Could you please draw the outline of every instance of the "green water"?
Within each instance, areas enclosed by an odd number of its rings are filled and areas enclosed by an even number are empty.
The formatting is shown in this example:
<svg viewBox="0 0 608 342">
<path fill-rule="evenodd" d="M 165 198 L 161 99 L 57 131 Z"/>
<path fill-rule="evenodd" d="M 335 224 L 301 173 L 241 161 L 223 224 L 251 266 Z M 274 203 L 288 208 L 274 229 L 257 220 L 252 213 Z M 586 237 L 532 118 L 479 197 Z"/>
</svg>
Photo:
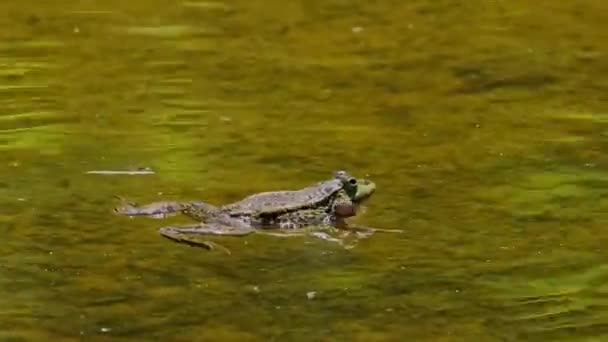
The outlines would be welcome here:
<svg viewBox="0 0 608 342">
<path fill-rule="evenodd" d="M 608 3 L 599 1 L 321 1 L 168 1 L 25 0 L 0 2 L 0 216 L 0 341 L 93 340 L 404 341 L 608 341 L 608 156 Z M 347 250 L 319 239 L 258 236 L 213 239 L 232 249 L 232 255 L 192 248 L 161 238 L 156 230 L 169 222 L 188 222 L 180 217 L 165 221 L 112 215 L 115 194 L 143 203 L 164 199 L 203 199 L 220 205 L 259 191 L 299 188 L 326 178 L 336 168 L 373 179 L 379 187 L 363 214 L 353 220 L 359 224 L 404 230 L 404 235 L 376 235 Z M 89 175 L 88 170 L 153 167 L 155 176 Z"/>
</svg>

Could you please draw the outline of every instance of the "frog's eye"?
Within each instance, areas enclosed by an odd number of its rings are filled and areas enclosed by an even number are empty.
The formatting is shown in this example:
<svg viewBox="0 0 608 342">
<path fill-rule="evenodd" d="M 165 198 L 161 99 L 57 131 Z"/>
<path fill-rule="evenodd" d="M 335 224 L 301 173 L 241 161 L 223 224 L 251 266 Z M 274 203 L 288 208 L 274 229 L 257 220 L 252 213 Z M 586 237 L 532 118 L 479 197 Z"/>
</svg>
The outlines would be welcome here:
<svg viewBox="0 0 608 342">
<path fill-rule="evenodd" d="M 358 184 L 357 183 L 357 180 L 355 178 L 352 178 L 348 179 L 349 184 L 354 185 Z"/>
</svg>

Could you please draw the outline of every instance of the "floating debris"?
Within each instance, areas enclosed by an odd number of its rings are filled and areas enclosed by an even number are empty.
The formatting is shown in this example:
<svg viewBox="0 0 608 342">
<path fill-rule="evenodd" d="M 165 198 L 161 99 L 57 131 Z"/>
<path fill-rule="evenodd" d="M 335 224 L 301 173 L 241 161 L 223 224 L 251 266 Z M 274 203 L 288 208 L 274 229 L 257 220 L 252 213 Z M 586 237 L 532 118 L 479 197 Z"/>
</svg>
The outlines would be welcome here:
<svg viewBox="0 0 608 342">
<path fill-rule="evenodd" d="M 136 170 L 95 170 L 87 171 L 86 174 L 91 174 L 112 175 L 148 175 L 155 174 L 155 172 L 149 168 L 140 168 Z"/>
</svg>

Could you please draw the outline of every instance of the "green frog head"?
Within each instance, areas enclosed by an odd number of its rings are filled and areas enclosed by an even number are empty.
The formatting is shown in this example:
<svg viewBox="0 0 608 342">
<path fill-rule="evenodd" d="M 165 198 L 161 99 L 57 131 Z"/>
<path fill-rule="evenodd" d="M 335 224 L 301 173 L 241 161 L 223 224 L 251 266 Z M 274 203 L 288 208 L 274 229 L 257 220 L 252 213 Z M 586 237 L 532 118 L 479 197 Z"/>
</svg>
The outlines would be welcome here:
<svg viewBox="0 0 608 342">
<path fill-rule="evenodd" d="M 357 179 L 346 172 L 346 171 L 341 170 L 334 172 L 334 178 L 341 180 L 343 184 L 343 189 L 347 194 L 349 198 L 354 202 L 352 203 L 358 204 L 364 201 L 370 197 L 374 193 L 376 188 L 375 184 L 369 180 L 365 179 Z"/>
<path fill-rule="evenodd" d="M 341 200 L 336 202 L 334 208 L 336 215 L 340 217 L 347 217 L 356 215 L 357 212 L 360 205 L 370 197 L 375 192 L 376 186 L 372 181 L 365 179 L 357 179 L 351 176 L 346 171 L 337 171 L 333 174 L 335 178 L 341 180 L 343 185 L 343 190 L 349 199 L 347 201 Z"/>
<path fill-rule="evenodd" d="M 365 179 L 358 179 L 356 186 L 356 192 L 351 197 L 352 201 L 357 204 L 361 204 L 371 196 L 375 192 L 376 188 L 375 183 L 369 180 Z"/>
</svg>

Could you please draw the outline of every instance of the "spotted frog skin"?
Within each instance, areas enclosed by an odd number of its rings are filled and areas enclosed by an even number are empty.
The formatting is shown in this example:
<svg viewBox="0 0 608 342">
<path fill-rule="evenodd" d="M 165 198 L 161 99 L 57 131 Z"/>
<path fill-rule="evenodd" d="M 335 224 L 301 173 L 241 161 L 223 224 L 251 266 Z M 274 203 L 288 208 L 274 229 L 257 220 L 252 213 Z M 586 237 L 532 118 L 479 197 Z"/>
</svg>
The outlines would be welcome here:
<svg viewBox="0 0 608 342">
<path fill-rule="evenodd" d="M 208 241 L 199 242 L 193 237 L 199 235 L 220 235 L 243 236 L 261 230 L 278 229 L 288 236 L 293 231 L 309 227 L 334 227 L 341 228 L 346 226 L 345 218 L 356 215 L 357 208 L 375 192 L 375 183 L 365 179 L 356 179 L 344 171 L 335 171 L 332 179 L 298 190 L 265 192 L 249 196 L 240 201 L 219 207 L 203 202 L 157 202 L 139 207 L 132 205 L 125 205 L 115 208 L 116 213 L 129 216 L 148 215 L 164 215 L 180 212 L 194 219 L 200 223 L 183 226 L 171 226 L 159 228 L 159 233 L 163 236 L 178 242 L 210 248 L 212 244 Z M 283 234 L 275 231 L 272 235 Z"/>
</svg>

